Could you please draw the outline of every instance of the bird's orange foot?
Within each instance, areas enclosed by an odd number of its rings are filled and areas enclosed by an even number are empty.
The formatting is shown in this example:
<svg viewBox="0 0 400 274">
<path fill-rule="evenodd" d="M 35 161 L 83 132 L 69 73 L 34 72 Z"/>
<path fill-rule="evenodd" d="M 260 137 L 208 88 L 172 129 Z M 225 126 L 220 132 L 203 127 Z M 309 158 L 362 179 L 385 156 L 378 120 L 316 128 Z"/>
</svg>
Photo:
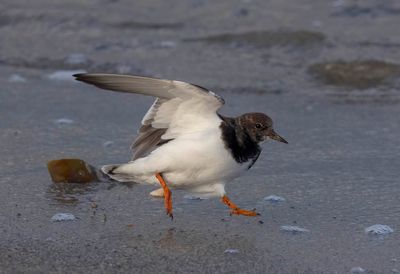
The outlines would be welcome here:
<svg viewBox="0 0 400 274">
<path fill-rule="evenodd" d="M 222 198 L 222 202 L 232 209 L 231 210 L 230 214 L 233 215 L 237 215 L 252 216 L 256 216 L 261 215 L 254 210 L 247 210 L 241 209 L 237 206 L 225 195 Z"/>
<path fill-rule="evenodd" d="M 246 210 L 238 208 L 235 209 L 232 209 L 230 213 L 232 215 L 237 215 L 252 216 L 256 216 L 261 215 L 254 210 Z"/>
<path fill-rule="evenodd" d="M 156 173 L 155 175 L 158 180 L 164 191 L 164 203 L 166 211 L 166 214 L 172 219 L 173 219 L 172 206 L 172 193 L 168 187 L 164 179 L 160 173 Z"/>
</svg>

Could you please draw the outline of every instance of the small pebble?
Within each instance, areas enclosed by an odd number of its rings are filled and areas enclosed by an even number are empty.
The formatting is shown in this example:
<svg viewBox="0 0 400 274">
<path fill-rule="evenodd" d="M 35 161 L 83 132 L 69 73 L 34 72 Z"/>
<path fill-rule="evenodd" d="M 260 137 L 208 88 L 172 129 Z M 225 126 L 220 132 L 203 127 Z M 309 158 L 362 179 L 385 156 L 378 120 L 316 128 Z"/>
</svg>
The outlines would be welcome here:
<svg viewBox="0 0 400 274">
<path fill-rule="evenodd" d="M 51 221 L 56 222 L 67 221 L 71 221 L 76 220 L 76 218 L 73 214 L 69 213 L 58 213 L 54 215 L 51 219 Z"/>
<path fill-rule="evenodd" d="M 56 119 L 55 122 L 56 124 L 61 125 L 69 125 L 74 123 L 74 120 L 66 118 L 59 118 L 61 119 Z"/>
<path fill-rule="evenodd" d="M 229 254 L 235 254 L 240 253 L 238 249 L 226 249 L 224 252 L 224 253 Z"/>
<path fill-rule="evenodd" d="M 366 234 L 379 235 L 386 235 L 394 232 L 394 230 L 390 227 L 386 225 L 378 224 L 376 224 L 369 227 L 365 228 L 365 232 Z"/>
<path fill-rule="evenodd" d="M 351 268 L 350 272 L 353 274 L 361 273 L 365 273 L 366 270 L 361 267 L 355 267 Z"/>
<path fill-rule="evenodd" d="M 266 197 L 265 196 L 264 200 L 267 201 L 274 203 L 284 202 L 286 199 L 282 197 L 275 195 L 270 195 Z"/>
<path fill-rule="evenodd" d="M 184 195 L 184 199 L 191 200 L 205 200 L 209 198 L 206 197 L 191 195 Z"/>
<path fill-rule="evenodd" d="M 307 229 L 296 226 L 285 225 L 280 227 L 281 231 L 288 232 L 290 232 L 294 234 L 298 233 L 309 232 L 309 230 Z"/>
</svg>

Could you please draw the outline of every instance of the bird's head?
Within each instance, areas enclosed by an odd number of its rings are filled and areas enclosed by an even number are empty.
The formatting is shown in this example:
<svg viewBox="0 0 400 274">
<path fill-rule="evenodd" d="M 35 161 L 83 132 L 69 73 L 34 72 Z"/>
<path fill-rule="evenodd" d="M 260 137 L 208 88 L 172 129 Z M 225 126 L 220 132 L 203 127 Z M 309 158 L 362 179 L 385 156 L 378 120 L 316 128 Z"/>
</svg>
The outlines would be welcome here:
<svg viewBox="0 0 400 274">
<path fill-rule="evenodd" d="M 273 130 L 273 123 L 272 119 L 268 116 L 262 113 L 247 113 L 239 117 L 239 123 L 246 132 L 251 138 L 254 141 L 258 143 L 265 141 L 269 138 L 277 141 L 282 142 L 287 144 L 288 142 Z"/>
</svg>

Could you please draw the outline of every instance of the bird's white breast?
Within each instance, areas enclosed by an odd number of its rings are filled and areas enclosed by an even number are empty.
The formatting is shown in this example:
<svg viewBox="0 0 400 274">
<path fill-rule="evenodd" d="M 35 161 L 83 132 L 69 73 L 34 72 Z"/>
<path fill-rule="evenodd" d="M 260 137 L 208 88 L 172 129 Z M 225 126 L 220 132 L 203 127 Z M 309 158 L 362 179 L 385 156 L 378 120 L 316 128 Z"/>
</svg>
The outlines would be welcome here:
<svg viewBox="0 0 400 274">
<path fill-rule="evenodd" d="M 247 169 L 246 163 L 242 164 L 237 163 L 226 148 L 221 136 L 221 131 L 218 123 L 221 121 L 215 121 L 216 125 L 190 134 L 183 135 L 167 143 L 155 150 L 152 154 L 147 157 L 146 165 L 154 170 L 162 172 L 165 177 L 171 186 L 180 187 L 188 187 L 214 183 L 224 183 L 234 178 Z"/>
</svg>

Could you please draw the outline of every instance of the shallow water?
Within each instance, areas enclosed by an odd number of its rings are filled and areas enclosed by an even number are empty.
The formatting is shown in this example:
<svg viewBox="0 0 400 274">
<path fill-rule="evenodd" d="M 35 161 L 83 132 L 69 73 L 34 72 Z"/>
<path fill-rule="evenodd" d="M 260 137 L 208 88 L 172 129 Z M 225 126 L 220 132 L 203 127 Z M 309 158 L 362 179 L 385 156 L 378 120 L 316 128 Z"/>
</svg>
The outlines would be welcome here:
<svg viewBox="0 0 400 274">
<path fill-rule="evenodd" d="M 172 8 L 165 1 L 144 1 L 132 7 L 127 1 L 97 1 L 96 6 L 78 1 L 58 3 L 41 0 L 40 4 L 5 2 L 5 12 L 0 15 L 0 34 L 6 42 L 1 43 L 0 68 L 1 89 L 0 96 L 0 212 L 0 272 L 82 272 L 277 273 L 349 273 L 357 268 L 369 273 L 390 273 L 400 268 L 399 173 L 400 140 L 398 79 L 363 90 L 326 85 L 309 74 L 309 66 L 326 61 L 372 59 L 400 64 L 398 27 L 400 20 L 396 13 L 399 6 L 393 1 L 365 1 L 357 7 L 346 1 L 325 2 L 306 0 L 289 3 L 278 1 L 181 1 Z M 109 92 L 71 81 L 55 81 L 48 78 L 53 72 L 66 70 L 136 73 L 188 81 L 213 89 L 227 101 L 221 112 L 230 116 L 252 111 L 264 111 L 274 119 L 276 131 L 289 141 L 289 145 L 268 141 L 258 161 L 248 173 L 227 186 L 228 197 L 243 208 L 256 208 L 263 216 L 255 218 L 229 216 L 229 210 L 216 199 L 195 200 L 182 191 L 173 191 L 174 221 L 165 216 L 162 201 L 148 195 L 152 187 L 103 181 L 86 185 L 55 185 L 47 172 L 46 161 L 61 158 L 80 158 L 95 166 L 130 160 L 129 147 L 142 116 L 152 102 L 151 98 Z M 288 34 L 287 30 L 319 32 L 325 36 L 324 42 L 313 46 L 291 45 L 254 46 L 250 43 L 213 43 L 193 39 L 226 34 L 259 31 L 278 33 Z M 387 225 L 394 231 L 382 237 L 365 233 L 365 229 L 377 224 Z M 72 213 L 77 219 L 70 222 L 52 222 L 51 217 L 58 213 Z M 305 228 L 307 233 L 290 233 L 280 230 L 282 226 Z M 84 63 L 65 63 L 71 54 L 79 54 Z M 285 197 L 285 202 L 272 203 L 263 199 L 271 195 Z M 8 81 L 12 75 L 20 75 L 25 81 Z M 160 46 L 168 40 L 175 46 Z M 60 123 L 60 118 L 74 123 Z"/>
</svg>

